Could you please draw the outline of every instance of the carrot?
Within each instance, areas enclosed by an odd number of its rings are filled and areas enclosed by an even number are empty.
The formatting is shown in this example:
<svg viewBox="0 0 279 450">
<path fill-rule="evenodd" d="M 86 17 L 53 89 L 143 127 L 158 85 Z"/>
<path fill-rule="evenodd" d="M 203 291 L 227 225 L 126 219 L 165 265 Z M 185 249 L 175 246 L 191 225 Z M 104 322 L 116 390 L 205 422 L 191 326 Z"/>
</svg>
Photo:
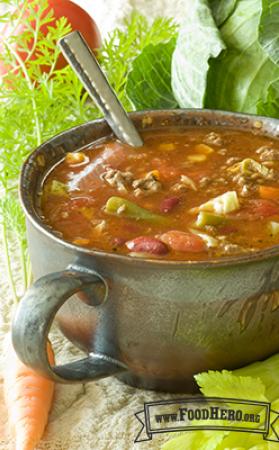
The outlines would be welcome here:
<svg viewBox="0 0 279 450">
<path fill-rule="evenodd" d="M 9 343 L 6 366 L 4 372 L 4 389 L 5 401 L 8 412 L 10 425 L 14 432 L 16 440 L 16 450 L 33 450 L 41 439 L 48 420 L 48 416 L 52 403 L 54 391 L 54 382 L 43 377 L 24 365 L 18 358 L 13 348 L 10 336 Z M 50 363 L 54 364 L 54 357 L 51 345 L 49 342 L 47 349 Z"/>
<path fill-rule="evenodd" d="M 279 198 L 279 188 L 269 186 L 261 185 L 259 187 L 259 194 L 261 198 L 265 199 L 278 200 Z"/>
</svg>

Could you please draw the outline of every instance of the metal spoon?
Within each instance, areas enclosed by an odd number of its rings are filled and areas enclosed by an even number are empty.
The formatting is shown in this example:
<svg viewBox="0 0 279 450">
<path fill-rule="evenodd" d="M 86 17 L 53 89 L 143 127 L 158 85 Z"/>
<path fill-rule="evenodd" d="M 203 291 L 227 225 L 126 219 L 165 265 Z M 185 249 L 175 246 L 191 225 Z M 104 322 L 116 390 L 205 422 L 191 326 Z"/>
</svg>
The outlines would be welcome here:
<svg viewBox="0 0 279 450">
<path fill-rule="evenodd" d="M 89 94 L 103 113 L 106 120 L 118 138 L 123 142 L 135 147 L 143 146 L 143 142 L 133 123 L 129 118 L 127 114 L 109 83 L 105 75 L 92 52 L 80 32 L 75 31 L 60 39 L 58 43 L 65 57 Z"/>
</svg>

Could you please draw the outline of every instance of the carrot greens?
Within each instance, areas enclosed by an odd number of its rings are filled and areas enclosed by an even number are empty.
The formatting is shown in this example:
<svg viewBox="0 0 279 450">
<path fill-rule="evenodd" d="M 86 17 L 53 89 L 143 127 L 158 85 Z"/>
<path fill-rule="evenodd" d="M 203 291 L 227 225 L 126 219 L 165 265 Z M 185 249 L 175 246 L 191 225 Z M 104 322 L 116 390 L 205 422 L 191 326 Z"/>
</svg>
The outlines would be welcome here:
<svg viewBox="0 0 279 450">
<path fill-rule="evenodd" d="M 21 166 L 30 152 L 46 140 L 66 129 L 100 117 L 99 111 L 89 99 L 78 79 L 69 66 L 57 71 L 56 65 L 59 55 L 59 50 L 56 44 L 57 40 L 72 30 L 65 17 L 57 20 L 54 27 L 49 25 L 46 37 L 41 30 L 42 25 L 47 26 L 53 21 L 52 12 L 46 14 L 47 0 L 5 0 L 1 1 L 9 10 L 0 16 L 0 27 L 8 23 L 12 34 L 1 43 L 0 65 L 5 67 L 7 72 L 0 82 L 0 206 L 1 238 L 3 246 L 2 258 L 6 269 L 12 295 L 16 302 L 30 281 L 30 266 L 28 258 L 24 216 L 18 201 L 18 179 Z M 125 22 L 123 27 L 115 30 L 108 36 L 99 52 L 99 60 L 114 88 L 127 110 L 134 109 L 125 92 L 128 72 L 135 57 L 147 46 L 167 41 L 173 37 L 177 27 L 170 19 L 157 18 L 151 25 L 141 14 L 135 13 Z M 21 280 L 13 266 L 20 260 Z M 18 26 L 22 32 L 18 33 Z M 28 5 L 28 14 L 25 13 Z"/>
</svg>

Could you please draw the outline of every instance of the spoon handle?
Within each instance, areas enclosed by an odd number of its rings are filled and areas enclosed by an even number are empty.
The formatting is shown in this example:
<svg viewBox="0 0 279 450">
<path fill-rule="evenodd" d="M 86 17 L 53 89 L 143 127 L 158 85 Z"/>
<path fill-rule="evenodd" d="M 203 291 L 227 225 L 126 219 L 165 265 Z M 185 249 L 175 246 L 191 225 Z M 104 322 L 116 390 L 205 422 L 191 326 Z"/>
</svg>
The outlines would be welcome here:
<svg viewBox="0 0 279 450">
<path fill-rule="evenodd" d="M 59 40 L 59 45 L 65 57 L 79 78 L 83 85 L 104 115 L 108 123 L 118 138 L 123 142 L 135 147 L 143 146 L 143 142 L 133 123 L 129 118 L 126 112 L 117 97 L 95 57 L 80 32 L 74 31 Z"/>
</svg>

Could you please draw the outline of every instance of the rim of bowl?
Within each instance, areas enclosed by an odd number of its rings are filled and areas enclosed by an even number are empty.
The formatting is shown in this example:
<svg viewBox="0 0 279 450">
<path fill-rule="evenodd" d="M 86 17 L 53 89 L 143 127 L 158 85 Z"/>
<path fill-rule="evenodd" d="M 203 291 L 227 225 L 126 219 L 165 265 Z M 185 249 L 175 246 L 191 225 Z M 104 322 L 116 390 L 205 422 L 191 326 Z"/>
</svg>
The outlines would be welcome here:
<svg viewBox="0 0 279 450">
<path fill-rule="evenodd" d="M 105 118 L 99 118 L 68 129 L 56 135 L 44 142 L 34 150 L 30 154 L 22 165 L 20 176 L 19 191 L 20 202 L 26 216 L 34 227 L 61 246 L 65 247 L 73 251 L 78 251 L 86 255 L 110 259 L 128 264 L 153 267 L 166 266 L 170 268 L 182 269 L 187 267 L 192 269 L 214 268 L 262 261 L 274 257 L 279 256 L 279 244 L 267 248 L 262 250 L 236 255 L 227 256 L 205 260 L 173 260 L 139 257 L 133 257 L 128 255 L 105 251 L 94 248 L 88 248 L 76 245 L 69 242 L 56 235 L 44 222 L 39 215 L 34 215 L 33 211 L 26 204 L 23 195 L 23 187 L 22 182 L 23 176 L 27 168 L 30 158 L 43 147 L 55 139 L 88 125 L 105 122 Z M 253 114 L 248 114 L 219 110 L 198 108 L 196 109 L 185 109 L 177 109 L 144 110 L 127 113 L 130 116 L 135 117 L 147 114 L 155 115 L 162 113 L 169 113 L 176 114 L 183 113 L 212 114 L 223 117 L 229 116 L 262 122 L 267 122 L 271 121 L 277 125 L 278 129 L 278 137 L 279 135 L 279 119 Z M 223 125 L 215 125 L 221 127 Z M 238 128 L 236 124 L 235 128 Z"/>
</svg>

